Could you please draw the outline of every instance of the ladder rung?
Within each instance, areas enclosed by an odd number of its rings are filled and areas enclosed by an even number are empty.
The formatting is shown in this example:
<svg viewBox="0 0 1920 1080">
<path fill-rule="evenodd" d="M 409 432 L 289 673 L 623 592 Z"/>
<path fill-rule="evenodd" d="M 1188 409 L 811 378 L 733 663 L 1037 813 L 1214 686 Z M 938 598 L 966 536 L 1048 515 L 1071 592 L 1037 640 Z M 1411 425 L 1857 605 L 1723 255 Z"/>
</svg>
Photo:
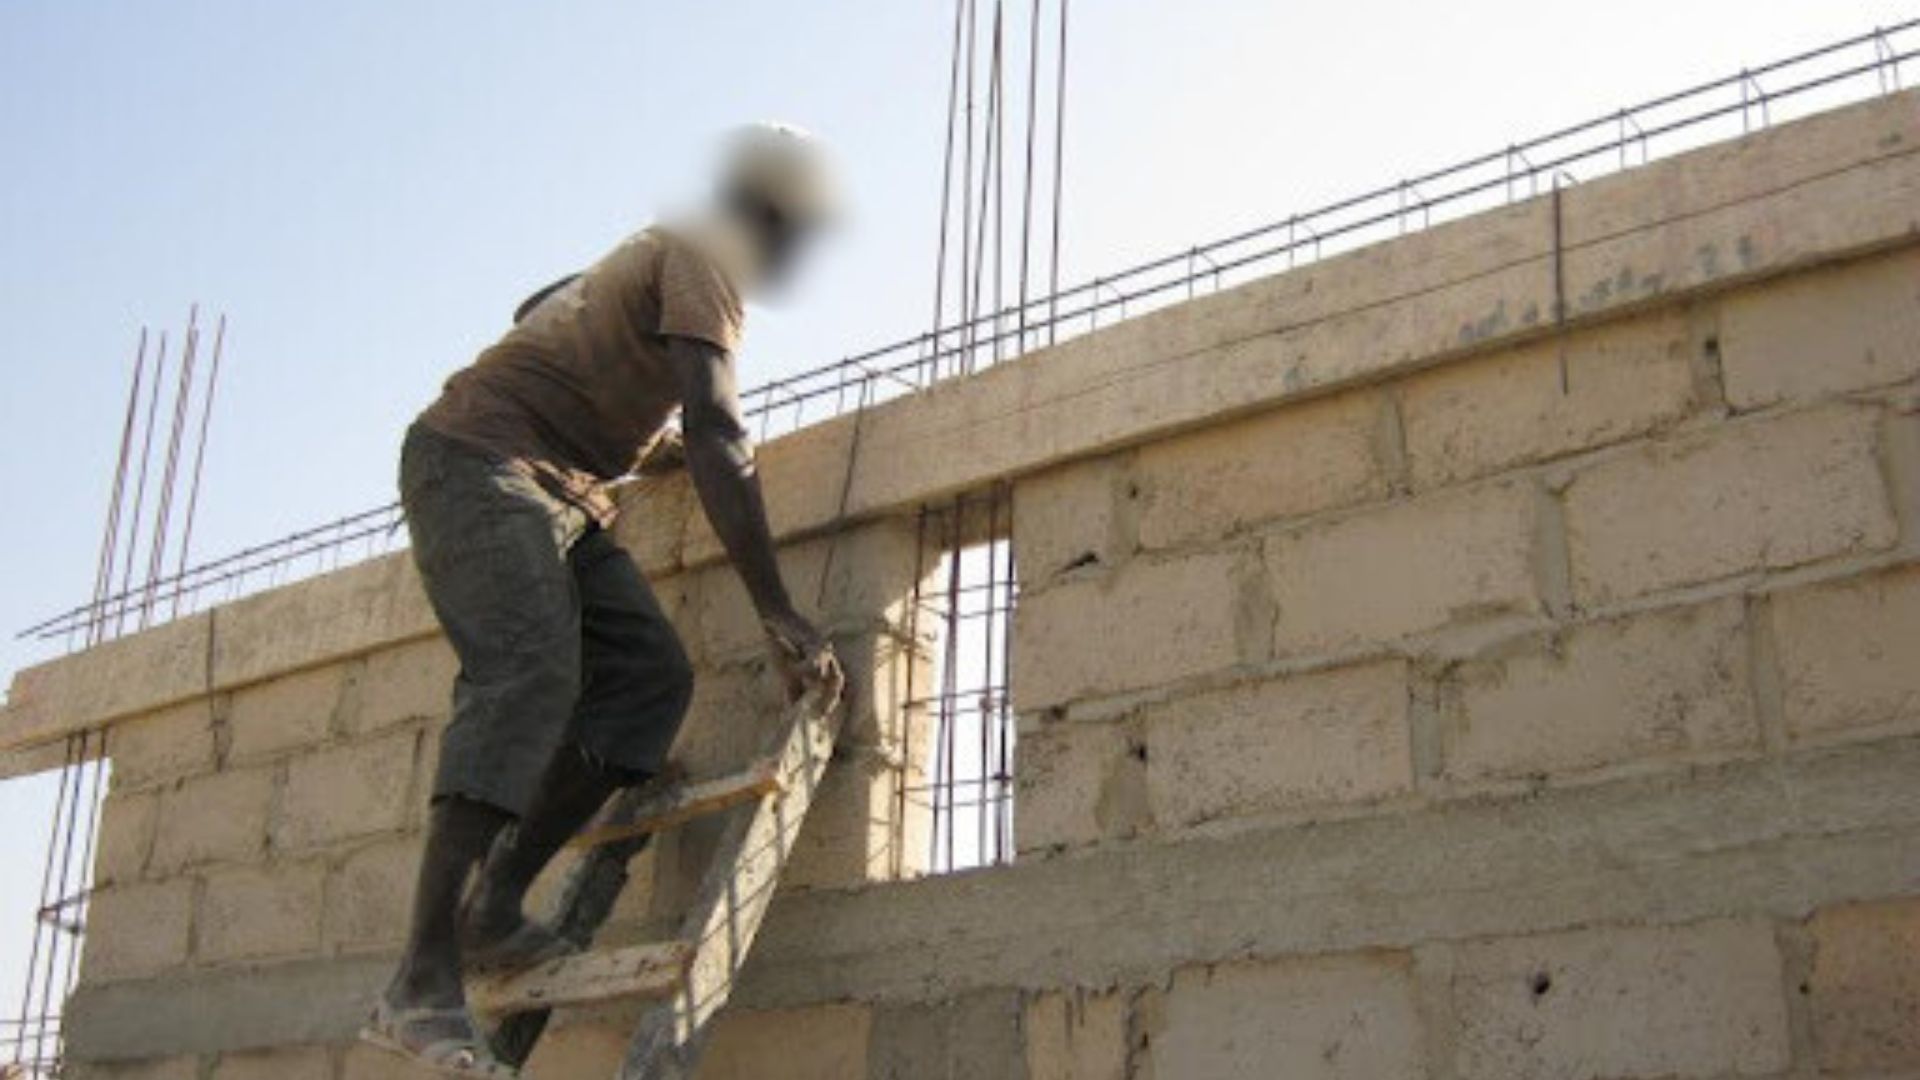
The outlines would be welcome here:
<svg viewBox="0 0 1920 1080">
<path fill-rule="evenodd" d="M 645 944 L 584 954 L 555 960 L 513 975 L 477 978 L 469 982 L 466 990 L 470 1006 L 480 1013 L 503 1014 L 627 998 L 665 998 L 679 988 L 694 951 L 683 942 Z"/>
<path fill-rule="evenodd" d="M 676 784 L 649 798 L 637 807 L 631 820 L 606 824 L 584 830 L 569 843 L 569 847 L 588 848 L 647 835 L 698 817 L 719 812 L 783 790 L 777 761 L 766 759 L 739 773 L 696 782 Z"/>
</svg>

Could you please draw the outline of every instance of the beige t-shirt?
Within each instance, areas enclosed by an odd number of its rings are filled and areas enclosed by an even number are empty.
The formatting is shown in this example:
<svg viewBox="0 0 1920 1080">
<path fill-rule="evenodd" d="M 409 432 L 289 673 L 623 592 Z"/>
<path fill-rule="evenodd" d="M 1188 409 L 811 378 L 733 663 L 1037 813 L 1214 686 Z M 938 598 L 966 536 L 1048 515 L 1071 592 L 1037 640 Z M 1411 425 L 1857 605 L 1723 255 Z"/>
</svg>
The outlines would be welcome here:
<svg viewBox="0 0 1920 1080">
<path fill-rule="evenodd" d="M 450 377 L 440 398 L 418 418 L 430 429 L 506 459 L 527 470 L 558 496 L 580 506 L 604 526 L 611 523 L 615 509 L 605 483 L 629 472 L 680 404 L 677 380 L 668 366 L 667 338 L 682 337 L 706 341 L 733 355 L 739 346 L 744 321 L 739 264 L 725 258 L 721 246 L 657 227 L 638 233 L 539 304 L 473 364 Z"/>
</svg>

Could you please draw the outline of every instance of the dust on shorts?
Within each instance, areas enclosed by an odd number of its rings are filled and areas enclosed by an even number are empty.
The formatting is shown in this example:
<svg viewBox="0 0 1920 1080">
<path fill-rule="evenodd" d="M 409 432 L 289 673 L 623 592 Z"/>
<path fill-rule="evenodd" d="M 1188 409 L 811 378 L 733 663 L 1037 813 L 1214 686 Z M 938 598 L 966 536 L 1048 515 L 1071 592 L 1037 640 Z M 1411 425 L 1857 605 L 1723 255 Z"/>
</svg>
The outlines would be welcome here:
<svg viewBox="0 0 1920 1080">
<path fill-rule="evenodd" d="M 407 434 L 401 456 L 400 485 L 415 561 L 431 603 L 460 662 L 450 723 L 445 732 L 432 795 L 465 797 L 523 815 L 554 751 L 568 742 L 608 766 L 634 774 L 659 773 L 691 698 L 693 675 L 682 644 L 634 561 L 579 509 L 554 497 L 514 464 L 415 424 Z"/>
</svg>

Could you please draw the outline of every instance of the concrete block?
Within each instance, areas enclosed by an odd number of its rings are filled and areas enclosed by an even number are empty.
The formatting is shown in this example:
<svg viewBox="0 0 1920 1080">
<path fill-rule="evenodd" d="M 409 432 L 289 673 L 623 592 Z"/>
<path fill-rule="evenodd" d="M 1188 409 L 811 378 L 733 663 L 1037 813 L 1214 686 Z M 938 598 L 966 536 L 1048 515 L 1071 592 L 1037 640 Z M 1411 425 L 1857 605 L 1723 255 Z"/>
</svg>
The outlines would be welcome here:
<svg viewBox="0 0 1920 1080">
<path fill-rule="evenodd" d="M 728 1009 L 719 1017 L 697 1074 L 698 1080 L 753 1080 L 775 1076 L 795 1080 L 859 1080 L 867 1075 L 867 1058 L 872 1025 L 872 1010 L 860 1004 L 830 1004 L 811 1007 L 774 1010 Z"/>
<path fill-rule="evenodd" d="M 935 1076 L 945 1080 L 1024 1080 L 1025 1057 L 1020 1028 L 1024 1008 L 1018 991 L 990 989 L 931 1004 L 876 1007 L 872 1018 L 867 1080 L 921 1080 Z"/>
<path fill-rule="evenodd" d="M 1463 664 L 1451 676 L 1443 699 L 1445 771 L 1456 780 L 1563 775 L 1661 754 L 1758 748 L 1759 727 L 1753 706 L 1742 600 L 1731 598 L 1697 606 L 1582 626 L 1515 645 L 1498 657 Z"/>
<path fill-rule="evenodd" d="M 669 757 L 692 776 L 707 776 L 737 770 L 765 752 L 778 733 L 783 691 L 765 656 L 756 656 L 749 660 L 724 666 L 702 667 L 696 670 L 693 699 Z"/>
<path fill-rule="evenodd" d="M 1017 571 L 1023 589 L 1038 589 L 1070 569 L 1114 566 L 1131 556 L 1134 543 L 1127 504 L 1129 479 L 1124 457 L 1113 456 L 1071 463 L 1016 480 L 1013 490 L 1014 551 Z"/>
<path fill-rule="evenodd" d="M 846 415 L 813 423 L 756 447 L 756 460 L 766 503 L 768 520 L 776 538 L 791 535 L 794 530 L 837 520 L 854 430 L 861 425 L 862 441 L 856 463 L 856 488 L 861 475 L 887 464 L 873 453 L 871 414 L 859 417 Z M 700 566 L 723 558 L 722 548 L 696 496 L 688 513 L 680 560 L 687 566 Z"/>
<path fill-rule="evenodd" d="M 631 554 L 644 573 L 650 576 L 676 571 L 680 568 L 689 515 L 700 513 L 689 474 L 683 470 L 663 475 L 644 478 L 631 486 L 619 499 L 621 510 L 613 528 L 613 539 Z"/>
<path fill-rule="evenodd" d="M 439 626 L 422 589 L 409 552 L 401 551 L 222 605 L 212 634 L 211 681 L 218 687 L 240 686 L 356 656 L 390 645 L 437 634 Z M 207 656 L 198 660 L 202 680 L 207 678 Z"/>
<path fill-rule="evenodd" d="M 1400 392 L 1407 455 L 1414 488 L 1422 490 L 1491 474 L 1509 468 L 1619 441 L 1663 427 L 1686 415 L 1695 401 L 1687 322 L 1680 314 L 1662 314 L 1602 326 L 1430 370 L 1407 378 Z M 1562 382 L 1562 353 L 1567 378 Z"/>
<path fill-rule="evenodd" d="M 780 882 L 781 889 L 846 888 L 924 871 L 924 839 L 910 846 L 917 857 L 908 856 L 909 838 L 895 821 L 902 774 L 899 768 L 867 755 L 837 757 L 821 782 Z"/>
<path fill-rule="evenodd" d="M 1908 568 L 1775 594 L 1772 599 L 1772 625 L 1782 677 L 1783 706 L 1790 735 L 1798 740 L 1858 729 L 1911 729 L 1920 725 L 1920 568 Z"/>
<path fill-rule="evenodd" d="M 275 850 L 297 850 L 399 828 L 409 808 L 418 735 L 412 731 L 404 730 L 328 749 L 290 761 L 278 815 L 271 831 Z"/>
<path fill-rule="evenodd" d="M 178 879 L 160 883 L 127 885 L 102 889 L 91 896 L 82 957 L 84 981 L 94 983 L 154 975 L 182 965 L 188 956 L 194 886 L 192 881 Z"/>
<path fill-rule="evenodd" d="M 1258 586 L 1254 575 L 1244 573 L 1235 553 L 1220 553 L 1161 560 L 1136 559 L 1097 580 L 1072 581 L 1024 598 L 1013 621 L 1014 693 L 1019 708 L 1026 713 L 1074 700 L 1164 684 L 1232 666 L 1241 659 L 1238 641 L 1241 610 Z"/>
<path fill-rule="evenodd" d="M 211 1080 L 332 1080 L 332 1061 L 330 1049 L 320 1046 L 284 1047 L 222 1055 L 212 1070 Z"/>
<path fill-rule="evenodd" d="M 1216 1080 L 1261 1080 L 1280 1076 L 1293 1080 L 1423 1080 L 1428 1075 L 1423 1057 L 1423 1034 L 1408 960 L 1400 954 L 1271 963 L 1251 962 L 1180 969 L 1164 991 L 1150 990 L 1142 1005 L 1147 1054 L 1157 1080 L 1204 1076 Z"/>
<path fill-rule="evenodd" d="M 436 635 L 375 652 L 364 658 L 355 675 L 355 687 L 347 706 L 342 710 L 345 732 L 359 736 L 416 721 L 444 723 L 451 713 L 452 686 L 459 670 L 458 659 L 444 637 Z"/>
<path fill-rule="evenodd" d="M 1755 408 L 1786 399 L 1810 399 L 1899 382 L 1920 375 L 1920 250 L 1909 248 L 1848 263 L 1825 266 L 1727 296 L 1719 307 L 1720 349 L 1728 402 L 1739 409 Z"/>
<path fill-rule="evenodd" d="M 1042 993 L 1028 1002 L 1023 1026 L 1026 1039 L 1027 1080 L 1128 1080 L 1128 1002 L 1121 992 L 1093 993 L 1071 991 Z"/>
<path fill-rule="evenodd" d="M 324 867 L 316 862 L 230 870 L 207 877 L 197 920 L 196 957 L 203 962 L 216 963 L 311 953 L 319 947 L 322 920 Z"/>
<path fill-rule="evenodd" d="M 1142 739 L 1126 726 L 1104 723 L 1052 725 L 1022 736 L 1015 745 L 1015 838 L 1017 852 L 1028 853 L 1130 837 L 1152 825 L 1148 783 L 1147 747 Z"/>
<path fill-rule="evenodd" d="M 1920 1068 L 1920 899 L 1910 898 L 1829 908 L 1818 912 L 1808 924 L 1813 944 L 1812 972 L 1808 981 L 1816 1057 L 1823 1071 Z"/>
<path fill-rule="evenodd" d="M 910 521 L 888 519 L 859 525 L 841 533 L 832 560 L 832 579 L 822 591 L 821 577 L 827 570 L 826 555 L 832 538 L 824 537 L 783 546 L 779 552 L 783 576 L 801 611 L 824 622 L 829 628 L 856 629 L 882 624 L 903 625 L 918 554 L 914 529 Z M 766 649 L 764 630 L 732 566 L 721 563 L 679 576 L 688 579 L 697 613 L 694 617 L 699 639 L 690 644 L 705 661 L 724 662 L 759 654 Z M 825 597 L 824 611 L 817 610 L 816 597 Z"/>
<path fill-rule="evenodd" d="M 212 703 L 202 698 L 114 724 L 109 731 L 109 754 L 113 768 L 112 787 L 117 791 L 137 789 L 184 776 L 210 772 L 215 764 L 214 713 Z"/>
<path fill-rule="evenodd" d="M 283 676 L 235 690 L 228 715 L 231 740 L 227 760 L 241 762 L 255 761 L 318 745 L 326 740 L 340 708 L 348 667 L 340 663 Z"/>
<path fill-rule="evenodd" d="M 1410 791 L 1413 784 L 1407 672 L 1404 662 L 1391 661 L 1321 673 L 1271 680 L 1154 705 L 1141 714 L 1146 738 L 1146 772 L 1153 819 L 1162 827 L 1192 824 L 1219 817 L 1323 804 L 1371 801 Z"/>
<path fill-rule="evenodd" d="M 840 634 L 833 641 L 847 679 L 843 696 L 844 724 L 837 744 L 844 748 L 879 753 L 895 758 L 909 749 L 929 746 L 932 721 L 923 700 L 934 690 L 935 664 L 931 642 L 910 643 L 905 637 L 886 633 Z"/>
<path fill-rule="evenodd" d="M 131 882 L 143 876 L 152 847 L 158 814 L 159 794 L 154 792 L 134 793 L 115 792 L 107 797 L 102 805 L 98 836 L 98 849 L 94 869 L 94 882 L 97 888 Z"/>
<path fill-rule="evenodd" d="M 1769 924 L 1727 921 L 1666 928 L 1604 928 L 1460 945 L 1456 950 L 1452 994 L 1456 1018 L 1455 1065 L 1458 1075 L 1519 1080 L 1587 1080 L 1771 1074 L 1791 1066 L 1782 967 Z"/>
<path fill-rule="evenodd" d="M 1538 614 L 1543 608 L 1535 586 L 1536 492 L 1524 483 L 1503 483 L 1456 493 L 1450 491 L 1275 535 L 1264 548 L 1278 610 L 1273 646 L 1279 655 L 1296 655 L 1380 645 L 1443 626 L 1506 616 Z"/>
<path fill-rule="evenodd" d="M 1375 392 L 1353 392 L 1303 403 L 1150 444 L 1140 449 L 1135 472 L 1140 491 L 1139 536 L 1143 548 L 1162 548 L 1215 539 L 1258 524 L 1386 496 L 1389 482 L 1379 456 L 1383 403 Z"/>
<path fill-rule="evenodd" d="M 657 838 L 628 864 L 628 880 L 616 900 L 607 925 L 617 927 L 646 927 L 650 937 L 655 927 L 647 925 L 653 920 L 654 869 L 661 840 Z M 524 910 L 537 917 L 548 918 L 556 912 L 569 875 L 579 857 L 574 851 L 563 850 L 546 866 L 529 891 Z M 704 864 L 697 871 L 689 870 L 692 877 L 688 887 L 697 885 L 699 872 L 706 868 Z"/>
<path fill-rule="evenodd" d="M 403 940 L 410 918 L 411 904 L 419 866 L 423 838 L 412 836 L 401 839 L 380 841 L 350 853 L 333 872 L 327 892 L 326 938 L 330 945 L 351 950 L 396 945 Z"/>
<path fill-rule="evenodd" d="M 206 613 L 184 617 L 147 630 L 108 641 L 66 657 L 15 672 L 4 710 L 0 710 L 0 745 L 12 749 L 61 740 L 69 734 L 95 729 L 112 720 L 115 735 L 134 730 L 128 719 L 160 714 L 170 706 L 202 699 L 207 690 L 206 662 L 212 616 Z"/>
<path fill-rule="evenodd" d="M 1757 570 L 1786 568 L 1845 553 L 1878 550 L 1898 539 L 1877 459 L 1877 421 L 1872 410 L 1835 407 L 1735 425 L 1652 446 L 1579 472 L 1565 494 L 1573 585 L 1579 604 L 1599 607 L 1649 593 Z"/>
<path fill-rule="evenodd" d="M 186 867 L 209 862 L 253 862 L 264 857 L 267 838 L 267 822 L 274 785 L 274 772 L 266 767 L 220 772 L 180 783 L 162 794 L 150 867 L 157 876 L 171 875 Z"/>
</svg>

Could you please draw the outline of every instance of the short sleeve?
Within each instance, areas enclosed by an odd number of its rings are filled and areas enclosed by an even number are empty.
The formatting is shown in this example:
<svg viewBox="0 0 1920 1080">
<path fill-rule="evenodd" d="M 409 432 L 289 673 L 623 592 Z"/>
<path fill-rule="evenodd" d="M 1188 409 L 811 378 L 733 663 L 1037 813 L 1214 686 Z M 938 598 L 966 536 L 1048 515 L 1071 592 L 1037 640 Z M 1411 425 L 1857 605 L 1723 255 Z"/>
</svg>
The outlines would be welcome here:
<svg viewBox="0 0 1920 1080">
<path fill-rule="evenodd" d="M 693 339 L 709 343 L 731 354 L 737 352 L 742 338 L 744 315 L 738 290 L 714 261 L 692 245 L 678 241 L 667 244 L 660 266 L 660 321 L 658 330 L 661 335 Z"/>
</svg>

